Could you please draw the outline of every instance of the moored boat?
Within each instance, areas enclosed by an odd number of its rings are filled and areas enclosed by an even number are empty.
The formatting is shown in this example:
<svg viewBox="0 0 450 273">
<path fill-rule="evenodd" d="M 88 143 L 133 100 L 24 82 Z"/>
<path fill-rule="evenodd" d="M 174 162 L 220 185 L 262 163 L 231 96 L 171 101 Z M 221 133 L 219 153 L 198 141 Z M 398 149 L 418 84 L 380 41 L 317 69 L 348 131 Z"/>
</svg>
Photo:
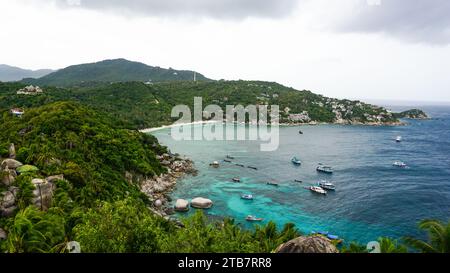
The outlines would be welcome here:
<svg viewBox="0 0 450 273">
<path fill-rule="evenodd" d="M 324 189 L 324 190 L 328 190 L 335 191 L 336 189 L 335 185 L 332 183 L 324 180 L 317 182 L 317 186 L 318 186 Z"/>
<path fill-rule="evenodd" d="M 267 182 L 267 185 L 278 187 L 280 185 L 278 183 L 274 182 Z"/>
<path fill-rule="evenodd" d="M 406 168 L 407 166 L 407 164 L 401 161 L 395 161 L 393 164 L 393 166 L 401 168 Z"/>
<path fill-rule="evenodd" d="M 401 136 L 397 136 L 396 138 L 396 142 L 401 142 L 402 141 L 402 137 Z"/>
<path fill-rule="evenodd" d="M 226 158 L 229 159 L 234 160 L 235 158 L 233 156 L 227 155 Z"/>
<path fill-rule="evenodd" d="M 316 186 L 312 186 L 308 189 L 310 189 L 311 192 L 312 190 L 312 192 L 324 195 L 328 194 L 327 193 L 327 191 L 320 187 Z"/>
<path fill-rule="evenodd" d="M 302 164 L 301 159 L 300 161 L 297 157 L 293 157 L 291 160 L 291 162 L 295 165 L 301 165 Z"/>
<path fill-rule="evenodd" d="M 235 177 L 235 178 L 232 179 L 232 181 L 236 183 L 240 183 L 241 182 L 240 178 Z"/>
<path fill-rule="evenodd" d="M 265 220 L 263 218 L 259 218 L 251 215 L 248 215 L 246 218 L 247 221 L 254 221 L 252 222 L 257 221 L 261 221 Z"/>
<path fill-rule="evenodd" d="M 220 166 L 219 162 L 217 161 L 215 161 L 211 163 L 210 166 L 217 168 Z"/>
<path fill-rule="evenodd" d="M 326 166 L 320 163 L 319 162 L 319 166 L 315 169 L 319 172 L 320 172 L 328 174 L 332 174 L 334 171 L 332 167 L 330 166 Z"/>
<path fill-rule="evenodd" d="M 242 196 L 241 194 L 241 199 L 249 200 L 253 200 L 253 195 L 251 194 L 243 194 Z"/>
</svg>

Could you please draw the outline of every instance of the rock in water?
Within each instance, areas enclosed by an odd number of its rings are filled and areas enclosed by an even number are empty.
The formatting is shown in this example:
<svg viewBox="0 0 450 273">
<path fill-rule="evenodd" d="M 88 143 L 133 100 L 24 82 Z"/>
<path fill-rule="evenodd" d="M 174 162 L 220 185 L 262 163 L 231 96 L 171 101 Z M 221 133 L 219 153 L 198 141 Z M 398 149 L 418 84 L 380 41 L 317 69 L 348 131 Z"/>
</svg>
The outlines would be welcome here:
<svg viewBox="0 0 450 273">
<path fill-rule="evenodd" d="M 16 152 L 14 143 L 11 143 L 9 147 L 9 158 L 11 159 L 15 159 L 16 157 Z"/>
<path fill-rule="evenodd" d="M 181 212 L 185 212 L 189 210 L 189 202 L 186 200 L 182 199 L 178 199 L 176 202 L 175 207 L 175 211 Z"/>
<path fill-rule="evenodd" d="M 279 246 L 275 251 L 277 253 L 340 253 L 334 244 L 328 239 L 322 236 L 316 235 L 306 237 L 302 236 L 292 240 L 286 243 Z"/>
<path fill-rule="evenodd" d="M 1 164 L 1 170 L 5 170 L 6 168 L 15 170 L 16 169 L 24 165 L 20 162 L 14 159 L 5 159 Z"/>
<path fill-rule="evenodd" d="M 212 207 L 213 203 L 210 199 L 208 199 L 199 197 L 194 199 L 191 202 L 191 206 L 195 208 L 204 209 L 208 209 Z"/>
</svg>

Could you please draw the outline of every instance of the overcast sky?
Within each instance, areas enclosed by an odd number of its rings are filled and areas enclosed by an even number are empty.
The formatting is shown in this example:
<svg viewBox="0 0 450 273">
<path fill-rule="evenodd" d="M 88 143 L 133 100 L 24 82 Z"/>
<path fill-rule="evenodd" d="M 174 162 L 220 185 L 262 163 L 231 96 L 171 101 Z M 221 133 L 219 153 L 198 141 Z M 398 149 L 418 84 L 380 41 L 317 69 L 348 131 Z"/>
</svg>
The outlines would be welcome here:
<svg viewBox="0 0 450 273">
<path fill-rule="evenodd" d="M 115 58 L 125 58 L 157 66 L 196 70 L 213 79 L 238 79 L 274 81 L 299 89 L 306 89 L 332 97 L 359 99 L 386 99 L 403 100 L 450 101 L 450 0 L 126 0 L 0 0 L 0 27 L 1 31 L 0 50 L 0 63 L 33 69 L 48 68 L 62 68 L 69 65 Z"/>
</svg>

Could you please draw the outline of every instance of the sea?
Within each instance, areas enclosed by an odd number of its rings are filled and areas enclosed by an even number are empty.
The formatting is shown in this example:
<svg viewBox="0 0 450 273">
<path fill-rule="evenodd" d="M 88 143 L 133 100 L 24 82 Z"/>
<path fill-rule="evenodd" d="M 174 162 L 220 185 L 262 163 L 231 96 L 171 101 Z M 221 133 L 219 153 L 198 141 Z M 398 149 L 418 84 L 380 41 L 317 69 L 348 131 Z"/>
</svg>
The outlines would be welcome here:
<svg viewBox="0 0 450 273">
<path fill-rule="evenodd" d="M 427 106 L 421 108 L 431 116 L 431 120 L 405 120 L 406 126 L 383 127 L 330 125 L 280 127 L 280 145 L 276 151 L 262 153 L 259 141 L 205 141 L 176 141 L 172 136 L 169 128 L 152 132 L 162 144 L 168 146 L 172 152 L 191 158 L 199 172 L 197 176 L 188 176 L 180 180 L 172 196 L 174 201 L 178 198 L 191 200 L 196 197 L 210 198 L 215 206 L 204 212 L 213 217 L 231 217 L 244 228 L 252 229 L 256 223 L 245 221 L 247 215 L 264 218 L 260 225 L 272 220 L 280 228 L 287 223 L 294 223 L 302 233 L 307 234 L 316 231 L 325 231 L 338 236 L 348 242 L 366 243 L 382 237 L 400 238 L 407 236 L 426 237 L 416 226 L 422 219 L 437 219 L 447 222 L 450 218 L 450 106 Z M 324 196 L 313 193 L 307 188 L 322 180 L 327 180 L 336 184 L 336 191 L 330 191 Z M 333 175 L 316 172 L 319 162 L 334 167 Z M 258 130 L 255 126 L 236 125 L 238 130 Z M 302 166 L 295 166 L 290 160 L 295 156 L 302 160 Z M 400 168 L 392 166 L 395 161 L 405 162 L 408 168 Z M 254 200 L 241 199 L 242 194 L 253 194 Z M 221 163 L 219 169 L 209 166 L 214 161 Z M 228 154 L 234 158 L 231 163 L 223 161 Z M 390 107 L 398 112 L 409 107 Z M 241 178 L 241 183 L 232 183 L 235 177 Z M 398 135 L 404 140 L 398 144 L 395 140 Z M 270 186 L 267 182 L 279 183 L 279 187 Z M 177 215 L 183 217 L 193 213 L 192 208 L 189 213 Z M 256 166 L 257 170 L 247 168 Z M 198 124 L 194 126 L 212 126 Z"/>
</svg>

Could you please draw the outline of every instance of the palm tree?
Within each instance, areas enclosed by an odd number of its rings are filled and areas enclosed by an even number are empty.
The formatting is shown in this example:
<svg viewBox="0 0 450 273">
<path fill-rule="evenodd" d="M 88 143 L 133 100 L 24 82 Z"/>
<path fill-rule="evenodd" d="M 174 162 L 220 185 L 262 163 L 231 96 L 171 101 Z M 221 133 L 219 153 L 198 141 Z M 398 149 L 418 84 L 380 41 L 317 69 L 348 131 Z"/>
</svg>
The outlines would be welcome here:
<svg viewBox="0 0 450 273">
<path fill-rule="evenodd" d="M 399 244 L 397 240 L 394 240 L 390 238 L 384 237 L 380 238 L 379 237 L 378 241 L 380 245 L 380 252 L 383 253 L 407 253 L 407 247 L 403 245 Z"/>
<path fill-rule="evenodd" d="M 420 251 L 424 253 L 450 253 L 450 221 L 446 224 L 440 221 L 436 220 L 425 220 L 419 223 L 419 229 L 427 231 L 428 235 L 428 242 L 423 241 L 412 237 L 407 237 L 403 240 L 411 247 Z"/>
<path fill-rule="evenodd" d="M 368 253 L 367 247 L 363 245 L 361 245 L 356 242 L 351 242 L 348 246 L 344 246 L 341 251 L 341 253 Z"/>
</svg>

